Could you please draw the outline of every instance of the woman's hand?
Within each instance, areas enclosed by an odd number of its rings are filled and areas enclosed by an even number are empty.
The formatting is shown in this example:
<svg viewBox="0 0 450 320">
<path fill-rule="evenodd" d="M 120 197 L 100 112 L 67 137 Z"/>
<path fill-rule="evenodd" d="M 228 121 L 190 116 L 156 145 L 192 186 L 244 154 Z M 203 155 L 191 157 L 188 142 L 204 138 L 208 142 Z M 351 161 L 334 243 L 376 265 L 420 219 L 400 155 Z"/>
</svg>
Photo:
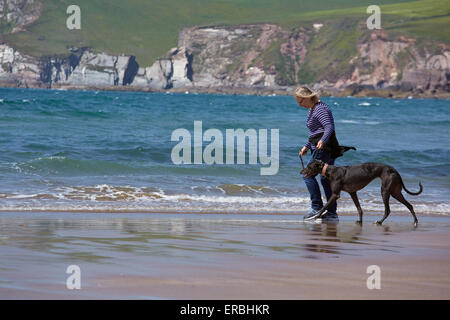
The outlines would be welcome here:
<svg viewBox="0 0 450 320">
<path fill-rule="evenodd" d="M 317 144 L 317 149 L 319 149 L 319 150 L 323 148 L 323 142 L 321 139 Z"/>
<path fill-rule="evenodd" d="M 303 156 L 307 153 L 308 149 L 307 147 L 304 147 L 300 150 L 299 155 L 302 156 Z"/>
</svg>

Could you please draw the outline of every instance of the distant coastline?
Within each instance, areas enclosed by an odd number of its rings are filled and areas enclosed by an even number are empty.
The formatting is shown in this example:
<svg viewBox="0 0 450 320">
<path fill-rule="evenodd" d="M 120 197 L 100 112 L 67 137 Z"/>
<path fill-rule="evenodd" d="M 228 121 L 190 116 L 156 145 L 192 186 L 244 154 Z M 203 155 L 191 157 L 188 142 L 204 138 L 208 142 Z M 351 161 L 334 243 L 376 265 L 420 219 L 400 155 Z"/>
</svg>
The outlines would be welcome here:
<svg viewBox="0 0 450 320">
<path fill-rule="evenodd" d="M 166 89 L 156 89 L 147 87 L 129 86 L 84 86 L 62 85 L 55 85 L 51 88 L 43 86 L 31 86 L 23 87 L 12 84 L 0 84 L 0 88 L 23 88 L 57 90 L 77 90 L 100 91 L 138 92 L 146 92 L 151 93 L 155 92 L 162 93 L 188 93 L 211 94 L 242 95 L 277 96 L 288 96 L 292 95 L 296 87 L 293 86 L 280 88 L 256 87 L 245 88 L 239 87 L 192 87 L 194 86 Z M 433 93 L 429 91 L 406 91 L 391 89 L 371 89 L 360 87 L 354 87 L 341 90 L 324 90 L 318 89 L 321 95 L 325 97 L 333 96 L 338 97 L 372 97 L 400 99 L 415 98 L 440 99 L 450 99 L 450 92 L 442 91 L 437 91 Z"/>
<path fill-rule="evenodd" d="M 108 28 L 96 30 L 104 12 L 92 4 L 83 4 L 83 12 L 91 12 L 91 17 L 83 15 L 83 33 L 66 27 L 55 16 L 65 17 L 66 6 L 53 0 L 55 7 L 48 6 L 41 0 L 5 0 L 0 6 L 0 13 L 7 9 L 8 13 L 1 18 L 0 33 L 0 87 L 47 88 L 157 92 L 183 92 L 266 95 L 291 95 L 297 86 L 308 84 L 323 96 L 336 96 L 450 99 L 450 41 L 445 32 L 450 8 L 441 0 L 424 0 L 408 3 L 403 2 L 383 7 L 383 25 L 372 29 L 367 24 L 366 7 L 348 4 L 342 8 L 331 1 L 326 5 L 311 4 L 303 16 L 272 3 L 271 10 L 259 12 L 257 20 L 235 17 L 250 8 L 236 4 L 215 12 L 192 14 L 193 21 L 173 25 L 170 19 L 180 19 L 171 13 L 157 25 L 155 20 L 125 19 L 126 23 L 116 23 L 124 19 L 123 15 L 107 14 L 100 24 Z M 150 14 L 158 7 L 150 2 L 120 3 L 118 12 L 142 10 Z M 149 39 L 147 30 L 161 30 L 165 33 L 155 32 Z M 211 21 L 202 21 L 205 14 L 211 17 Z M 250 11 L 254 16 L 258 6 L 253 6 Z M 181 2 L 177 7 L 190 6 Z M 421 15 L 410 15 L 417 10 Z M 93 39 L 89 30 L 95 30 Z M 136 21 L 145 22 L 137 27 Z M 173 35 L 168 42 L 167 34 Z"/>
</svg>

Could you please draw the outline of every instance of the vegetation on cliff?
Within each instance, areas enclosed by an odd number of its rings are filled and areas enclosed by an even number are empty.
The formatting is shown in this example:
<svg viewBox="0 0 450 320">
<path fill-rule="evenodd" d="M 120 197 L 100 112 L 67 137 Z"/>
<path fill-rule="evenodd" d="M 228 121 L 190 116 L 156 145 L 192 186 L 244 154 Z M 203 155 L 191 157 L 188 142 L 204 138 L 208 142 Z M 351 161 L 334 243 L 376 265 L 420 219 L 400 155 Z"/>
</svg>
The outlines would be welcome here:
<svg viewBox="0 0 450 320">
<path fill-rule="evenodd" d="M 353 95 L 368 90 L 386 89 L 435 93 L 439 91 L 450 92 L 450 36 L 445 30 L 449 28 L 450 2 L 443 0 L 379 0 L 382 30 L 369 30 L 366 23 L 369 16 L 366 9 L 373 1 L 357 0 L 282 0 L 274 2 L 270 0 L 173 0 L 159 1 L 81 0 L 77 2 L 81 9 L 81 30 L 66 29 L 67 9 L 72 2 L 68 0 L 0 0 L 0 42 L 7 43 L 0 45 L 0 82 L 22 86 L 47 85 L 89 86 L 126 85 L 156 89 L 164 89 L 191 86 L 208 88 L 221 87 L 246 88 L 289 88 L 301 83 L 313 84 L 331 91 L 349 89 Z"/>
<path fill-rule="evenodd" d="M 69 30 L 65 27 L 67 18 L 66 9 L 74 1 L 66 0 L 44 0 L 40 18 L 32 24 L 26 27 L 26 32 L 7 33 L 11 26 L 0 19 L 0 30 L 4 39 L 15 48 L 26 54 L 37 56 L 67 53 L 67 47 L 90 47 L 96 50 L 113 54 L 134 54 L 141 65 L 150 65 L 159 57 L 163 56 L 168 49 L 176 46 L 179 31 L 183 28 L 196 25 L 226 25 L 260 23 L 274 23 L 286 28 L 296 28 L 314 23 L 324 23 L 328 25 L 328 30 L 312 40 L 312 45 L 330 50 L 318 56 L 307 57 L 308 67 L 304 70 L 309 77 L 316 79 L 315 69 L 326 70 L 330 61 L 338 61 L 342 55 L 346 57 L 354 53 L 356 37 L 355 25 L 366 22 L 368 15 L 365 9 L 374 2 L 367 0 L 277 0 L 188 0 L 184 1 L 174 0 L 155 1 L 137 0 L 130 1 L 114 0 L 80 0 L 76 3 L 81 7 L 81 30 Z M 394 36 L 402 34 L 426 42 L 433 41 L 450 44 L 450 34 L 444 31 L 449 28 L 450 2 L 446 0 L 378 0 L 377 5 L 381 7 L 383 29 Z M 336 67 L 336 72 L 342 71 L 345 67 L 340 65 Z M 292 80 L 296 76 L 286 75 L 286 81 Z"/>
</svg>

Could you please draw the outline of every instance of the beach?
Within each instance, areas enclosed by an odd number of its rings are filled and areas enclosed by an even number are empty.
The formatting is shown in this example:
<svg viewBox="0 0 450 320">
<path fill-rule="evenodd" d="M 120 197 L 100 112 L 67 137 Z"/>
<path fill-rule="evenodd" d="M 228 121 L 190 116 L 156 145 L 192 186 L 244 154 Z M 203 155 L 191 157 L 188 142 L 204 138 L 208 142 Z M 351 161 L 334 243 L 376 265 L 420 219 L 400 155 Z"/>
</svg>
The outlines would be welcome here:
<svg viewBox="0 0 450 320">
<path fill-rule="evenodd" d="M 0 262 L 0 299 L 450 299 L 450 279 L 447 274 L 450 263 L 450 221 L 448 217 L 418 215 L 420 225 L 414 229 L 411 216 L 393 213 L 381 227 L 372 223 L 382 214 L 369 214 L 362 226 L 355 224 L 356 214 L 341 215 L 339 223 L 304 223 L 298 214 L 237 214 L 97 213 L 18 213 L 11 212 L 0 215 L 0 250 L 2 254 Z M 81 270 L 80 289 L 68 289 L 66 281 L 70 275 L 66 271 L 70 265 L 77 265 Z M 367 272 L 367 267 L 377 265 L 380 271 L 380 289 L 368 289 L 367 280 L 372 274 Z"/>
<path fill-rule="evenodd" d="M 310 196 L 300 173 L 301 165 L 298 153 L 308 138 L 307 111 L 299 108 L 293 97 L 208 94 L 19 89 L 3 88 L 0 92 L 0 239 L 0 299 L 450 299 L 450 214 L 449 141 L 445 136 L 450 123 L 448 100 L 321 97 L 332 110 L 339 144 L 356 147 L 335 161 L 337 166 L 371 162 L 388 164 L 399 172 L 407 189 L 416 193 L 423 184 L 423 192 L 417 196 L 403 193 L 417 214 L 419 225 L 415 230 L 412 216 L 404 205 L 390 198 L 391 214 L 381 227 L 372 223 L 383 216 L 384 206 L 380 191 L 380 179 L 376 179 L 358 193 L 364 216 L 364 225 L 356 226 L 357 212 L 349 194 L 343 192 L 338 202 L 339 224 L 305 224 L 301 219 L 311 207 Z M 228 148 L 229 131 L 255 133 L 252 139 L 244 137 L 244 147 Z M 214 132 L 214 162 L 212 156 L 212 132 Z M 305 165 L 312 157 L 304 155 Z M 180 145 L 187 146 L 181 154 Z M 189 161 L 178 163 L 186 156 Z"/>
</svg>

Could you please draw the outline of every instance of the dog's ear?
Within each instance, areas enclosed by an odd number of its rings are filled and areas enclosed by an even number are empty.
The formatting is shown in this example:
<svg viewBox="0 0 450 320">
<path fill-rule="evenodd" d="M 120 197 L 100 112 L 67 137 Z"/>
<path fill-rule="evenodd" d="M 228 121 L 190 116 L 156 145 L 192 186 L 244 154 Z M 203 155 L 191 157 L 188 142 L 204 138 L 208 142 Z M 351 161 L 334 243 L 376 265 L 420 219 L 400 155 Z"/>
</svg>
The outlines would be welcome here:
<svg viewBox="0 0 450 320">
<path fill-rule="evenodd" d="M 322 167 L 324 164 L 325 163 L 321 160 L 315 160 L 315 165 L 318 166 Z"/>
</svg>

